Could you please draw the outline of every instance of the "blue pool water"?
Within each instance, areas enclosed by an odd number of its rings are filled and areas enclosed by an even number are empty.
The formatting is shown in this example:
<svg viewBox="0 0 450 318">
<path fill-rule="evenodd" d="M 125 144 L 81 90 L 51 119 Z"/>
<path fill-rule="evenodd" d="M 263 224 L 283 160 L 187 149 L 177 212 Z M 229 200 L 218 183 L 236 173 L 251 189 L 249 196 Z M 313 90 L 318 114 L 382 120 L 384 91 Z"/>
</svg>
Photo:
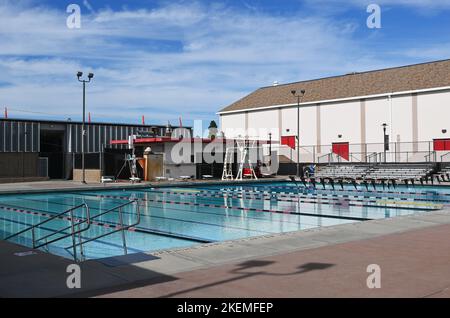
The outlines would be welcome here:
<svg viewBox="0 0 450 318">
<path fill-rule="evenodd" d="M 88 204 L 92 217 L 136 198 L 141 212 L 140 224 L 124 232 L 129 253 L 145 252 L 184 247 L 211 242 L 246 238 L 368 220 L 386 218 L 441 209 L 450 205 L 450 187 L 411 187 L 399 186 L 395 188 L 369 187 L 359 186 L 355 190 L 352 185 L 342 188 L 337 184 L 334 190 L 328 186 L 324 189 L 318 184 L 316 189 L 286 182 L 238 185 L 201 185 L 194 187 L 122 189 L 116 190 L 68 192 L 37 194 L 0 195 L 0 238 L 4 238 L 45 220 L 72 207 L 84 203 Z M 124 254 L 122 232 L 117 232 L 83 244 L 84 259 L 100 258 Z M 111 232 L 118 223 L 119 216 L 117 210 L 97 218 L 77 240 L 85 241 Z M 40 248 L 67 258 L 73 258 L 72 240 L 70 236 Z M 71 224 L 68 219 L 58 218 L 36 229 L 35 237 L 43 237 Z M 129 205 L 123 208 L 123 224 L 132 224 L 136 219 L 135 206 Z M 28 231 L 10 239 L 13 242 L 32 247 L 32 231 Z M 82 208 L 74 211 L 74 216 L 81 220 L 84 216 Z M 68 231 L 55 236 L 61 236 Z"/>
</svg>

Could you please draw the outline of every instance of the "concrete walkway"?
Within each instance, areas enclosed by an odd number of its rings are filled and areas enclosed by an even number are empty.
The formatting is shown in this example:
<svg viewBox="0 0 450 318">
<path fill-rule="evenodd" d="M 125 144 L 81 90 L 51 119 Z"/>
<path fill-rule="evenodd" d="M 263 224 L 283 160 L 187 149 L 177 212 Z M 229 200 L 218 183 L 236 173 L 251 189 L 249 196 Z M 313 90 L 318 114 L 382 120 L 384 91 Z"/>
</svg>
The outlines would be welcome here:
<svg viewBox="0 0 450 318">
<path fill-rule="evenodd" d="M 69 289 L 66 285 L 68 274 L 65 270 L 73 261 L 39 251 L 31 251 L 35 254 L 20 254 L 31 250 L 8 242 L 0 241 L 0 297 L 65 297 L 70 296 L 89 297 L 93 296 L 124 297 L 312 297 L 320 296 L 325 297 L 376 297 L 380 296 L 399 297 L 450 296 L 447 289 L 450 283 L 450 242 L 448 234 L 450 230 L 450 211 L 440 211 L 386 219 L 361 222 L 247 239 L 210 244 L 149 254 L 137 254 L 107 259 L 81 262 L 81 289 Z M 382 289 L 372 291 L 366 287 L 366 269 L 369 264 L 379 264 L 382 271 Z"/>
<path fill-rule="evenodd" d="M 177 187 L 197 185 L 201 184 L 204 185 L 224 185 L 229 184 L 262 183 L 282 181 L 286 181 L 286 176 L 279 176 L 279 177 L 254 180 L 230 181 L 232 182 L 223 181 L 215 179 L 211 180 L 193 180 L 187 181 L 177 180 L 171 181 L 149 182 L 132 183 L 124 181 L 115 183 L 94 183 L 82 184 L 78 182 L 70 180 L 61 180 L 39 181 L 29 182 L 7 183 L 0 183 L 0 194 L 9 194 L 32 193 L 47 192 L 89 190 L 102 190 L 124 188 L 159 187 L 168 187 L 172 186 Z"/>
<path fill-rule="evenodd" d="M 157 286 L 146 286 L 125 291 L 106 294 L 102 297 L 258 297 L 437 297 L 450 297 L 450 224 L 365 240 L 333 245 L 263 258 L 254 258 L 247 261 L 177 274 L 175 280 L 158 284 Z M 366 271 L 368 264 L 378 264 L 381 268 L 381 289 L 368 289 L 366 282 L 369 275 Z"/>
<path fill-rule="evenodd" d="M 133 184 L 125 182 L 111 183 L 94 183 L 82 184 L 79 182 L 68 180 L 51 180 L 49 181 L 21 182 L 17 183 L 6 183 L 0 184 L 0 194 L 12 194 L 54 191 L 93 190 L 99 190 L 111 188 L 115 188 L 147 186 L 150 184 L 146 183 Z"/>
</svg>

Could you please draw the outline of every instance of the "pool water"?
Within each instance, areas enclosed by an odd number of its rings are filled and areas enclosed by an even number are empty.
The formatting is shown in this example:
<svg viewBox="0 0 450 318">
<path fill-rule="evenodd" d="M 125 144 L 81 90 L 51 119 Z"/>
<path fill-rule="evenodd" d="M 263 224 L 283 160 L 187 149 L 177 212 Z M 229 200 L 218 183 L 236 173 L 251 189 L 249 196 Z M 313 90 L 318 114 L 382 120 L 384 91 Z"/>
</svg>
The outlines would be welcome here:
<svg viewBox="0 0 450 318">
<path fill-rule="evenodd" d="M 385 187 L 345 186 L 335 185 L 334 189 L 328 186 L 317 185 L 317 189 L 289 182 L 276 182 L 240 185 L 201 185 L 193 187 L 173 187 L 149 188 L 31 194 L 0 195 L 0 238 L 4 238 L 45 220 L 72 207 L 85 203 L 89 206 L 91 217 L 136 199 L 141 213 L 140 224 L 124 232 L 128 253 L 147 252 L 192 246 L 205 243 L 246 238 L 376 219 L 380 219 L 416 213 L 426 213 L 450 206 L 450 187 L 398 186 L 394 189 Z M 102 258 L 124 254 L 122 231 L 110 234 L 118 224 L 119 212 L 115 210 L 97 218 L 81 236 L 81 242 L 100 236 L 101 238 L 83 244 L 84 259 Z M 40 248 L 51 253 L 73 259 L 72 240 L 70 236 Z M 58 218 L 36 229 L 36 237 L 42 237 L 69 226 L 71 222 L 64 218 Z M 136 219 L 136 207 L 131 203 L 123 208 L 123 224 L 133 224 Z M 25 246 L 32 247 L 32 232 L 28 231 L 9 240 Z M 74 211 L 74 216 L 81 220 L 84 216 L 82 208 Z M 55 236 L 61 236 L 68 231 Z"/>
</svg>

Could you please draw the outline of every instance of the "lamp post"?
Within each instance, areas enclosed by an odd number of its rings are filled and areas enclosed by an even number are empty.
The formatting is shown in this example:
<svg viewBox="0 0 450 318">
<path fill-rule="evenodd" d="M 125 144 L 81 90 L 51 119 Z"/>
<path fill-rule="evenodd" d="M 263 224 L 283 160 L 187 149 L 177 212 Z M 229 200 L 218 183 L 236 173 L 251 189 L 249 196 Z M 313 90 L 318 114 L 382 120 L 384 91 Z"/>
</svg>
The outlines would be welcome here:
<svg viewBox="0 0 450 318">
<path fill-rule="evenodd" d="M 84 75 L 83 74 L 82 72 L 77 72 L 77 75 L 78 81 L 83 83 L 83 104 L 82 125 L 82 136 L 81 140 L 82 162 L 82 183 L 86 185 L 85 174 L 85 139 L 86 135 L 85 124 L 85 118 L 86 106 L 85 99 L 86 83 L 90 82 L 94 76 L 94 74 L 89 72 L 88 76 L 88 80 L 82 79 L 80 78 Z"/>
<path fill-rule="evenodd" d="M 271 158 L 272 152 L 272 134 L 271 132 L 267 135 L 269 135 L 269 165 L 271 165 L 271 160 L 272 156 Z"/>
<path fill-rule="evenodd" d="M 299 140 L 300 116 L 300 104 L 305 94 L 305 90 L 301 90 L 299 94 L 298 95 L 296 90 L 292 90 L 291 93 L 293 96 L 297 98 L 297 176 L 300 176 L 300 166 L 299 159 L 300 153 Z"/>
<path fill-rule="evenodd" d="M 388 142 L 386 137 L 387 137 L 386 133 L 386 129 L 388 125 L 385 123 L 382 124 L 383 129 L 384 139 L 383 138 L 384 142 L 384 163 L 386 163 L 386 152 L 388 149 Z"/>
</svg>

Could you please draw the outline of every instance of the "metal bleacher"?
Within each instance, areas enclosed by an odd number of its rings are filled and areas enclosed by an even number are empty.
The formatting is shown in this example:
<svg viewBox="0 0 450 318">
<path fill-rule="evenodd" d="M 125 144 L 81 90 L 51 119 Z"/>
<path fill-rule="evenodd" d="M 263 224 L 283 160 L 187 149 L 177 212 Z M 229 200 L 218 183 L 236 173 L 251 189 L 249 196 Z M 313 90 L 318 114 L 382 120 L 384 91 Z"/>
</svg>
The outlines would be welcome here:
<svg viewBox="0 0 450 318">
<path fill-rule="evenodd" d="M 439 181 L 450 182 L 450 164 L 448 164 L 443 166 L 442 166 L 440 170 L 437 173 L 433 174 L 433 178 L 434 176 L 438 182 Z"/>
<path fill-rule="evenodd" d="M 428 164 L 418 164 L 416 165 L 405 165 L 407 166 L 399 165 L 378 165 L 371 168 L 365 176 L 365 178 L 376 179 L 388 179 L 405 180 L 414 179 L 418 180 L 427 176 L 433 172 L 433 166 Z"/>
<path fill-rule="evenodd" d="M 412 179 L 419 180 L 428 176 L 433 172 L 433 164 L 415 164 L 401 165 L 380 164 L 376 165 L 330 165 L 319 167 L 314 177 L 321 178 L 346 179 L 357 179 L 364 180 L 362 179 L 385 180 L 410 180 Z"/>
<path fill-rule="evenodd" d="M 365 165 L 328 165 L 319 167 L 314 176 L 317 178 L 345 178 L 360 179 L 364 177 L 371 166 Z"/>
</svg>

